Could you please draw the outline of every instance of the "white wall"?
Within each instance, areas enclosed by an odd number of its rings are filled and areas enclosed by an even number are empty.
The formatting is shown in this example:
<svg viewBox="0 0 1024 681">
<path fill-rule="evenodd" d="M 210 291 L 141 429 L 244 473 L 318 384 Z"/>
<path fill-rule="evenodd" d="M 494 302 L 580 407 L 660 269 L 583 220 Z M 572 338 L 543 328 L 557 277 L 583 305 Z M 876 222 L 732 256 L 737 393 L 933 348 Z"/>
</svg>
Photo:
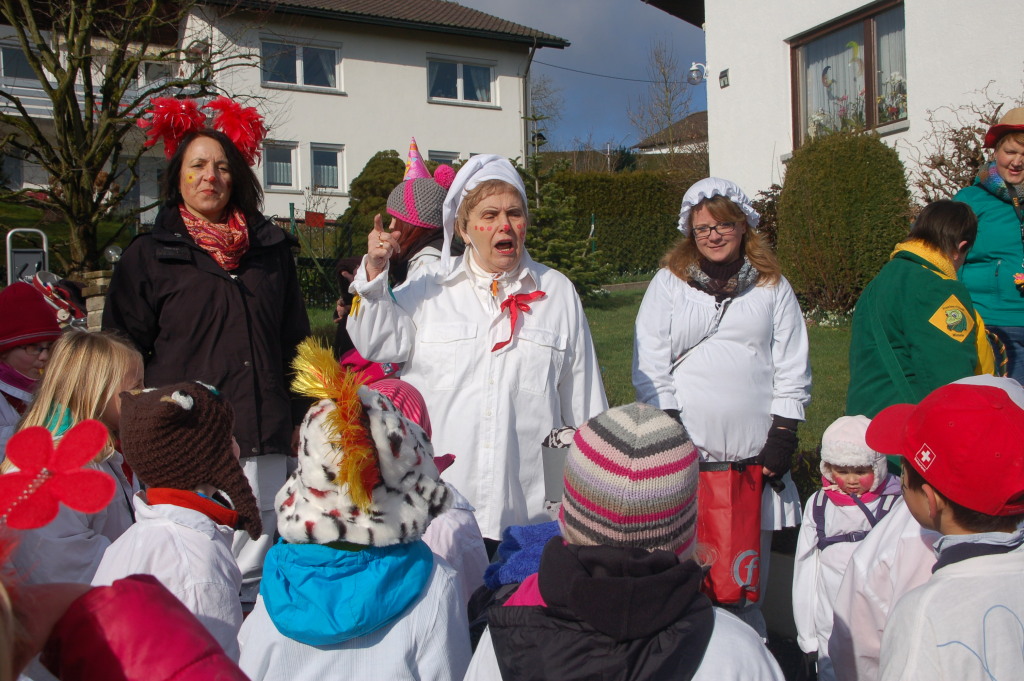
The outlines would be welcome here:
<svg viewBox="0 0 1024 681">
<path fill-rule="evenodd" d="M 709 72 L 708 89 L 710 173 L 736 181 L 751 196 L 785 176 L 781 158 L 793 151 L 789 47 L 786 40 L 869 4 L 852 0 L 720 0 L 706 2 L 706 53 Z M 1024 51 L 1011 39 L 1001 39 L 1000 17 L 1014 17 L 1021 9 L 1020 0 L 991 0 L 982 6 L 957 0 L 905 0 L 909 128 L 882 138 L 897 148 L 906 165 L 913 162 L 913 150 L 931 129 L 925 123 L 929 111 L 984 99 L 976 92 L 994 81 L 988 92 L 996 99 L 1021 97 Z M 730 87 L 719 89 L 718 73 L 729 68 Z"/>
<path fill-rule="evenodd" d="M 343 95 L 262 87 L 257 67 L 237 68 L 219 78 L 219 83 L 236 94 L 248 93 L 265 99 L 259 106 L 266 113 L 271 139 L 298 143 L 299 188 L 292 191 L 270 189 L 266 194 L 266 214 L 288 215 L 288 202 L 294 202 L 300 217 L 305 203 L 301 188 L 311 184 L 310 143 L 344 145 L 344 186 L 353 180 L 377 151 L 396 148 L 404 160 L 411 136 L 415 136 L 425 160 L 429 150 L 457 152 L 463 161 L 475 153 L 494 153 L 510 157 L 524 156 L 522 78 L 527 65 L 528 48 L 522 45 L 441 34 L 276 15 L 270 25 L 266 17 L 236 16 L 216 22 L 219 37 L 228 36 L 244 48 L 258 51 L 260 37 L 302 44 L 309 40 L 341 46 Z M 427 103 L 427 54 L 489 61 L 495 68 L 495 106 L 473 106 Z M 335 214 L 347 207 L 347 192 L 341 191 L 331 197 L 330 213 Z M 256 169 L 262 179 L 263 167 Z"/>
</svg>

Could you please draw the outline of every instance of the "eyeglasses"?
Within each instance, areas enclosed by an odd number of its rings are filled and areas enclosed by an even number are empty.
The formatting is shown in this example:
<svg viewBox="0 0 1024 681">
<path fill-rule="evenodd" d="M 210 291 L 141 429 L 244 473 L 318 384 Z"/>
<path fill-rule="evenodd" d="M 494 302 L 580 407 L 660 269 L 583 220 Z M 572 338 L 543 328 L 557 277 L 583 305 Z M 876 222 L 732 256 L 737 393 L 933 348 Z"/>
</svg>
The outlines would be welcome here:
<svg viewBox="0 0 1024 681">
<path fill-rule="evenodd" d="M 52 343 L 46 343 L 42 344 L 31 344 L 20 346 L 25 353 L 31 356 L 38 356 L 43 352 L 50 352 L 52 347 Z"/>
<path fill-rule="evenodd" d="M 722 236 L 727 236 L 733 233 L 739 223 L 738 221 L 732 221 L 728 222 L 720 222 L 713 225 L 701 225 L 693 227 L 693 232 L 697 238 L 708 238 L 712 230 Z"/>
</svg>

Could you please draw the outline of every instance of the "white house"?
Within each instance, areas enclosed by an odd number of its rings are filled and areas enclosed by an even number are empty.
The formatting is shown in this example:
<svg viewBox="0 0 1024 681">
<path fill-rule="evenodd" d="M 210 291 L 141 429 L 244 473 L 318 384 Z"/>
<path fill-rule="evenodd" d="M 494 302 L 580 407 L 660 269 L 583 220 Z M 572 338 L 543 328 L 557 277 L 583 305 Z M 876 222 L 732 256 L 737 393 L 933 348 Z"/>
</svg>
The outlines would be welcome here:
<svg viewBox="0 0 1024 681">
<path fill-rule="evenodd" d="M 985 101 L 984 88 L 996 101 L 1020 99 L 1024 85 L 1024 51 L 1015 42 L 1000 40 L 1004 25 L 1021 12 L 1020 0 L 992 0 L 983 4 L 951 0 L 758 0 L 647 0 L 652 4 L 704 29 L 706 37 L 708 121 L 711 174 L 731 178 L 752 194 L 782 180 L 785 160 L 810 134 L 860 121 L 875 128 L 885 142 L 895 147 L 908 167 L 915 165 L 923 138 L 930 134 L 929 113 L 948 120 L 948 108 Z"/>
<path fill-rule="evenodd" d="M 291 203 L 301 218 L 310 188 L 320 193 L 318 209 L 335 215 L 347 208 L 349 184 L 376 152 L 393 148 L 404 154 L 413 135 L 425 159 L 451 163 L 481 152 L 513 157 L 525 157 L 530 64 L 537 48 L 569 46 L 564 39 L 443 0 L 286 0 L 274 3 L 257 0 L 207 0 L 190 14 L 181 38 L 183 45 L 204 44 L 215 54 L 253 57 L 248 64 L 217 72 L 217 87 L 256 104 L 264 112 L 270 131 L 258 171 L 265 190 L 265 213 L 288 217 Z M 162 154 L 154 153 L 144 160 L 139 191 L 143 205 L 158 197 L 157 177 L 164 163 Z M 0 58 L 0 87 L 10 87 L 19 73 L 7 73 L 7 60 L 16 69 L 16 46 L 4 45 Z M 27 184 L 39 181 L 30 168 L 15 168 L 9 160 L 4 170 Z M 20 77 L 18 87 L 31 84 Z"/>
</svg>

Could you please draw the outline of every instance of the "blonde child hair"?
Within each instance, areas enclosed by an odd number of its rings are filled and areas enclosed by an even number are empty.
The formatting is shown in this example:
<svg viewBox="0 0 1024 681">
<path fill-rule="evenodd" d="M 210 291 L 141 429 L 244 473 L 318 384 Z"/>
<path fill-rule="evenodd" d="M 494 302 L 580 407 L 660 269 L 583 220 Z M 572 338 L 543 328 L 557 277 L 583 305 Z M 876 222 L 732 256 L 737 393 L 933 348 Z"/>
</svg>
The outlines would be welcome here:
<svg viewBox="0 0 1024 681">
<path fill-rule="evenodd" d="M 33 426 L 44 426 L 57 438 L 69 427 L 86 419 L 95 419 L 104 423 L 110 432 L 111 426 L 104 417 L 110 404 L 124 388 L 125 379 L 134 371 L 141 371 L 143 356 L 132 346 L 111 333 L 77 331 L 73 330 L 66 333 L 53 345 L 51 357 L 32 403 L 18 424 L 18 430 Z M 108 458 L 114 451 L 115 432 L 111 432 L 107 444 L 94 460 L 98 463 Z M 0 470 L 5 473 L 13 467 L 6 460 Z"/>
</svg>

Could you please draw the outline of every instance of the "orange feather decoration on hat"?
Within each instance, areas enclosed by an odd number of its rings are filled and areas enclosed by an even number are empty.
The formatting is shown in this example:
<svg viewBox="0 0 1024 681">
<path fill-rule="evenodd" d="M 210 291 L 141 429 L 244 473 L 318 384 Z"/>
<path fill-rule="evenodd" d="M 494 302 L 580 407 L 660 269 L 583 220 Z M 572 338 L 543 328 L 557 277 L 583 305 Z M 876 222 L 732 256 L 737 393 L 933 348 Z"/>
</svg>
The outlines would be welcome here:
<svg viewBox="0 0 1024 681">
<path fill-rule="evenodd" d="M 372 499 L 373 489 L 381 482 L 377 448 L 369 431 L 367 417 L 358 393 L 359 388 L 363 385 L 358 374 L 341 369 L 331 351 L 314 338 L 307 338 L 298 347 L 292 366 L 296 373 L 291 389 L 298 394 L 320 400 L 329 399 L 337 406 L 326 418 L 327 438 L 340 457 L 335 483 L 347 485 L 349 495 L 357 506 L 364 511 L 369 509 Z"/>
</svg>

